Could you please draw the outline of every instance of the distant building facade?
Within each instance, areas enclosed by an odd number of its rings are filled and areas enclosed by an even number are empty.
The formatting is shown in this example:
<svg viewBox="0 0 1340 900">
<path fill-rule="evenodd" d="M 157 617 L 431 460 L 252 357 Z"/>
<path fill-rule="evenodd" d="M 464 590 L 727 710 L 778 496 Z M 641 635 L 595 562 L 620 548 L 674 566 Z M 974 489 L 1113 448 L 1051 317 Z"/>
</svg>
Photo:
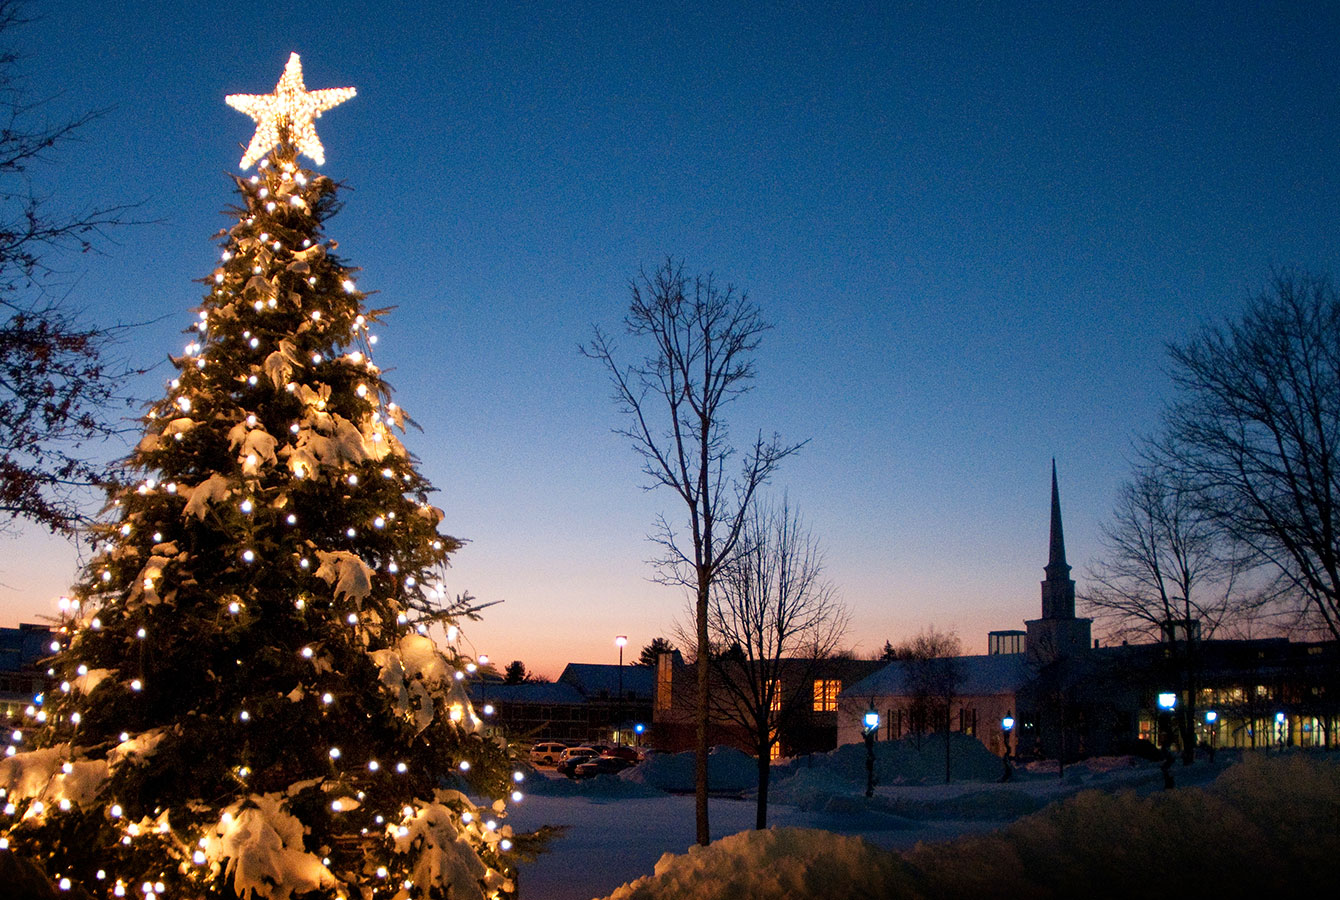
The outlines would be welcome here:
<svg viewBox="0 0 1340 900">
<path fill-rule="evenodd" d="M 50 628 L 44 625 L 25 623 L 16 628 L 0 627 L 0 720 L 11 729 L 22 723 L 25 717 L 25 710 L 34 703 L 35 696 L 47 690 L 49 681 L 43 661 L 51 655 L 50 645 L 54 637 Z"/>
<path fill-rule="evenodd" d="M 557 740 L 572 743 L 597 742 L 631 744 L 641 743 L 652 717 L 655 673 L 651 667 L 571 663 L 566 666 L 556 682 L 507 684 L 497 680 L 481 680 L 471 685 L 470 695 L 477 712 L 485 712 L 485 720 L 504 729 L 508 734 L 527 741 Z"/>
<path fill-rule="evenodd" d="M 1075 616 L 1075 588 L 1066 559 L 1056 470 L 1052 465 L 1050 549 L 1041 591 L 1041 617 L 1025 622 L 1025 630 L 992 631 L 988 637 L 988 655 L 948 659 L 938 679 L 928 679 L 915 661 L 894 661 L 841 693 L 837 741 L 846 744 L 863 740 L 863 715 L 872 709 L 880 714 L 880 741 L 947 729 L 973 735 L 995 753 L 1024 757 L 1067 758 L 1151 749 L 1168 742 L 1171 729 L 1170 715 L 1158 703 L 1161 694 L 1177 703 L 1196 702 L 1196 742 L 1211 747 L 1340 746 L 1340 642 L 1299 643 L 1281 639 L 1227 641 L 1199 639 L 1198 622 L 1170 622 L 1161 643 L 1099 647 L 1091 640 L 1091 621 Z M 1180 683 L 1169 639 L 1195 641 L 1197 661 L 1195 697 L 1176 694 Z"/>
<path fill-rule="evenodd" d="M 781 660 L 774 692 L 779 699 L 773 710 L 781 722 L 773 752 L 774 756 L 792 756 L 831 750 L 838 746 L 839 698 L 845 688 L 865 678 L 883 666 L 884 662 L 836 657 L 818 660 L 797 658 Z M 659 749 L 674 752 L 690 749 L 695 746 L 697 689 L 696 670 L 676 654 L 663 654 L 658 663 L 651 743 Z M 710 691 L 712 699 L 709 721 L 709 744 L 727 745 L 752 753 L 755 739 L 738 721 L 742 717 L 730 708 L 731 694 L 721 682 L 722 672 L 713 670 Z M 723 663 L 726 668 L 748 666 L 746 660 Z"/>
</svg>

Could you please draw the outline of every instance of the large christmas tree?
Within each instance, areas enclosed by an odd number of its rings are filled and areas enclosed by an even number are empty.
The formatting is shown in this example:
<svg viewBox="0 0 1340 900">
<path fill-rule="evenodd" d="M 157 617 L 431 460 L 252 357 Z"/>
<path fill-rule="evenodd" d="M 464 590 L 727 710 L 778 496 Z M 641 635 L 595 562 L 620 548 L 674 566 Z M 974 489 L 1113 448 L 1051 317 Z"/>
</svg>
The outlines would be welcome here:
<svg viewBox="0 0 1340 900">
<path fill-rule="evenodd" d="M 485 732 L 463 689 L 474 664 L 455 650 L 461 602 L 448 602 L 437 579 L 459 542 L 437 530 L 443 513 L 428 503 L 429 486 L 394 433 L 406 420 L 371 358 L 373 312 L 322 227 L 338 206 L 332 180 L 298 165 L 298 153 L 324 162 L 312 120 L 354 94 L 351 88 L 307 92 L 295 53 L 273 95 L 232 95 L 227 102 L 258 121 L 242 166 L 258 173 L 236 179 L 241 200 L 202 305 L 165 397 L 151 407 L 93 557 L 76 589 L 54 672 L 59 687 L 40 701 L 43 729 L 0 763 L 0 845 L 40 866 L 58 886 L 102 897 L 452 897 L 502 896 L 514 893 L 513 838 L 500 820 L 522 777 L 510 749 Z M 427 635 L 433 624 L 447 628 L 444 650 Z"/>
</svg>

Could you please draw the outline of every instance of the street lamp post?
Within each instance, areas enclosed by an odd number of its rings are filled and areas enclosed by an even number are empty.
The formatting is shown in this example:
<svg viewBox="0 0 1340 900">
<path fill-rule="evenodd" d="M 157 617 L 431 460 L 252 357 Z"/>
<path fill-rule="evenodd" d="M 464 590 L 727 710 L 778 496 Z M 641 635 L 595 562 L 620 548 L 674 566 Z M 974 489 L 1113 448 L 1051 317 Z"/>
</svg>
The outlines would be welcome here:
<svg viewBox="0 0 1340 900">
<path fill-rule="evenodd" d="M 880 721 L 879 715 L 872 703 L 868 711 L 863 716 L 863 735 L 867 751 L 866 763 L 867 775 L 867 785 L 865 795 L 868 799 L 873 797 L 875 782 L 874 768 L 875 756 L 874 746 Z"/>
<path fill-rule="evenodd" d="M 618 696 L 616 704 L 616 711 L 615 734 L 616 745 L 620 745 L 622 741 L 621 729 L 623 694 L 623 650 L 627 643 L 627 636 L 619 635 L 614 639 L 619 651 L 618 684 Z"/>
<path fill-rule="evenodd" d="M 1174 788 L 1174 780 L 1171 770 L 1173 759 L 1171 750 L 1173 722 L 1172 715 L 1177 703 L 1177 694 L 1172 692 L 1162 692 L 1157 695 L 1157 704 L 1160 711 L 1156 725 L 1160 732 L 1159 738 L 1164 758 L 1161 765 L 1164 781 L 1164 790 Z"/>
<path fill-rule="evenodd" d="M 1218 713 L 1213 710 L 1207 710 L 1204 715 L 1208 733 L 1207 740 L 1209 761 L 1213 764 L 1216 751 L 1217 737 L 1217 727 Z"/>
<path fill-rule="evenodd" d="M 1275 718 L 1278 745 L 1281 752 L 1286 744 L 1286 735 L 1288 734 L 1287 721 L 1287 715 L 1282 711 L 1276 713 Z"/>
<path fill-rule="evenodd" d="M 1002 777 L 1002 782 L 1006 782 L 1012 779 L 1011 750 L 1011 735 L 1015 725 L 1015 720 L 1011 712 L 1007 711 L 1001 722 L 1004 748 L 1003 753 L 1004 773 Z"/>
</svg>

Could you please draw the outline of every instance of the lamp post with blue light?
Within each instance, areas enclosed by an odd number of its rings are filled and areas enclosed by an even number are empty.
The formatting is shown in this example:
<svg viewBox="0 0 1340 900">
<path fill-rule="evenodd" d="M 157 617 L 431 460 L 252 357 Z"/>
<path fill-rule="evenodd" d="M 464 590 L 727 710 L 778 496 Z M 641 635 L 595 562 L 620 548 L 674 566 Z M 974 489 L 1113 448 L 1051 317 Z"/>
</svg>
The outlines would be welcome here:
<svg viewBox="0 0 1340 900">
<path fill-rule="evenodd" d="M 1011 736 L 1016 723 L 1011 711 L 1007 711 L 1005 715 L 1001 720 L 1001 728 L 1004 747 L 1002 757 L 1004 768 L 1004 773 L 1001 780 L 1005 782 L 1009 781 L 1012 777 L 1011 752 Z"/>
<path fill-rule="evenodd" d="M 1204 715 L 1205 722 L 1207 729 L 1207 740 L 1209 761 L 1213 764 L 1215 755 L 1217 742 L 1217 727 L 1218 713 L 1214 710 L 1207 710 Z"/>
<path fill-rule="evenodd" d="M 1275 718 L 1278 745 L 1281 752 L 1286 744 L 1286 735 L 1288 734 L 1287 721 L 1287 715 L 1282 711 L 1276 713 Z"/>
<path fill-rule="evenodd" d="M 1163 752 L 1163 761 L 1161 765 L 1164 779 L 1164 789 L 1171 789 L 1175 786 L 1171 770 L 1173 759 L 1171 748 L 1173 737 L 1173 713 L 1177 704 L 1177 694 L 1172 692 L 1160 692 L 1156 698 L 1159 711 L 1157 723 L 1159 744 Z"/>
<path fill-rule="evenodd" d="M 874 746 L 880 721 L 879 713 L 872 705 L 865 713 L 863 719 L 863 735 L 867 751 L 866 762 L 867 775 L 866 798 L 873 797 L 875 783 L 874 768 L 875 757 Z"/>
</svg>

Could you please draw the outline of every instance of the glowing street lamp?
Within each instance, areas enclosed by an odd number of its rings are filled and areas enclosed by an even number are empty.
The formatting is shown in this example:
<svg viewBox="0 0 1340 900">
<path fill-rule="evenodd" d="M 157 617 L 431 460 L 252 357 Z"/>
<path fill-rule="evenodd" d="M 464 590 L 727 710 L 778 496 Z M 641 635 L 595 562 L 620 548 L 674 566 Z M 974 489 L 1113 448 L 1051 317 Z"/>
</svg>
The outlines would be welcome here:
<svg viewBox="0 0 1340 900">
<path fill-rule="evenodd" d="M 880 717 L 872 702 L 871 707 L 866 711 L 863 717 L 863 734 L 867 752 L 866 764 L 867 772 L 867 784 L 865 796 L 868 798 L 873 797 L 875 781 L 874 772 L 874 765 L 875 759 L 874 746 L 880 722 Z"/>
</svg>

